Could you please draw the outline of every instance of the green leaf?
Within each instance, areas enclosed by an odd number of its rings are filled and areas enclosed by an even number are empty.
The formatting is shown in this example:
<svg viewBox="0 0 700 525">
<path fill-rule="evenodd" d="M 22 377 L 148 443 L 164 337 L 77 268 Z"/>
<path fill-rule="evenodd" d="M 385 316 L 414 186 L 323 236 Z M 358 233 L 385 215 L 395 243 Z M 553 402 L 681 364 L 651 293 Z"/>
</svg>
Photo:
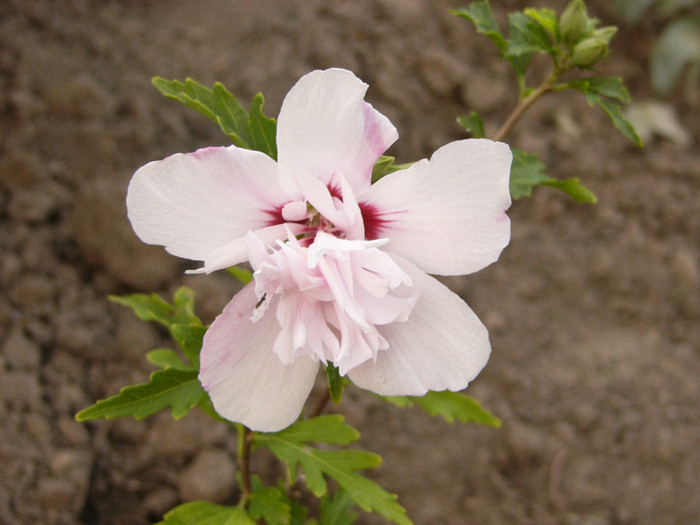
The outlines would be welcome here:
<svg viewBox="0 0 700 525">
<path fill-rule="evenodd" d="M 109 300 L 115 303 L 125 306 L 130 307 L 138 318 L 147 322 L 157 322 L 167 327 L 171 325 L 174 312 L 174 307 L 155 294 L 148 295 L 144 294 L 134 294 L 122 297 L 109 295 Z"/>
<path fill-rule="evenodd" d="M 589 105 L 594 106 L 599 106 L 611 119 L 615 127 L 625 135 L 626 137 L 639 146 L 642 146 L 642 142 L 631 123 L 623 116 L 620 105 L 607 99 L 612 98 L 625 103 L 630 102 L 629 94 L 619 78 L 609 77 L 595 77 L 593 78 L 579 80 L 568 83 L 567 86 L 578 90 L 584 94 Z"/>
<path fill-rule="evenodd" d="M 530 196 L 534 187 L 541 185 L 546 185 L 554 187 L 566 193 L 579 203 L 595 203 L 597 199 L 594 193 L 589 190 L 575 178 L 563 180 L 554 179 L 545 173 L 545 166 L 537 156 L 512 147 L 513 161 L 511 166 L 510 187 L 511 196 L 515 200 Z"/>
<path fill-rule="evenodd" d="M 597 201 L 597 196 L 580 182 L 577 177 L 559 180 L 560 179 L 552 179 L 542 182 L 542 185 L 546 185 L 558 189 L 573 198 L 576 202 L 586 204 L 595 204 Z"/>
<path fill-rule="evenodd" d="M 351 525 L 356 521 L 358 517 L 356 513 L 349 511 L 355 503 L 347 492 L 339 487 L 332 498 L 326 497 L 322 498 L 319 519 L 319 525 Z"/>
<path fill-rule="evenodd" d="M 256 94 L 251 103 L 249 122 L 249 127 L 252 138 L 251 148 L 265 153 L 273 159 L 277 160 L 276 129 L 276 123 L 275 119 L 263 115 L 264 99 L 262 93 Z"/>
<path fill-rule="evenodd" d="M 174 293 L 173 306 L 155 294 L 134 294 L 127 296 L 109 296 L 110 301 L 131 308 L 139 319 L 149 322 L 156 322 L 168 328 L 174 324 L 202 323 L 194 313 L 194 291 L 186 287 L 181 287 Z"/>
<path fill-rule="evenodd" d="M 256 520 L 263 518 L 268 525 L 290 525 L 290 506 L 285 500 L 285 496 L 279 488 L 275 487 L 262 487 L 258 479 L 257 487 L 254 486 L 254 490 L 251 494 L 249 500 L 249 514 Z"/>
<path fill-rule="evenodd" d="M 235 145 L 252 150 L 253 139 L 249 123 L 249 114 L 233 94 L 225 88 L 223 84 L 216 82 L 213 87 L 214 111 L 216 117 L 215 122 L 217 122 L 226 135 L 229 136 Z"/>
<path fill-rule="evenodd" d="M 624 85 L 622 79 L 618 77 L 592 77 L 590 78 L 576 80 L 568 83 L 567 86 L 580 91 L 585 94 L 589 94 L 612 98 L 624 103 L 630 103 L 630 96 L 628 91 Z"/>
<path fill-rule="evenodd" d="M 76 414 L 76 420 L 81 421 L 97 419 L 131 416 L 138 420 L 169 407 L 175 419 L 179 419 L 188 413 L 190 409 L 198 405 L 206 394 L 198 379 L 196 370 L 180 370 L 173 368 L 168 368 L 152 373 L 148 382 L 123 388 L 120 393 L 107 399 L 99 401 L 94 405 Z"/>
<path fill-rule="evenodd" d="M 237 98 L 220 83 L 216 83 L 211 90 L 188 77 L 184 83 L 177 80 L 170 81 L 160 77 L 153 77 L 152 84 L 167 97 L 178 101 L 194 109 L 218 124 L 224 133 L 239 147 L 264 152 L 275 160 L 277 155 L 276 142 L 276 120 L 263 114 L 264 98 L 262 94 L 256 94 L 251 103 L 250 112 L 246 111 Z"/>
<path fill-rule="evenodd" d="M 111 301 L 131 308 L 139 319 L 150 322 L 156 322 L 168 328 L 171 335 L 181 348 L 193 367 L 198 368 L 199 356 L 201 349 L 203 336 L 207 329 L 194 313 L 194 292 L 186 287 L 181 287 L 175 292 L 172 305 L 168 303 L 157 295 L 135 294 L 123 297 L 110 296 Z"/>
<path fill-rule="evenodd" d="M 461 126 L 475 138 L 485 138 L 486 135 L 482 119 L 475 111 L 471 111 L 468 117 L 458 117 L 457 121 Z"/>
<path fill-rule="evenodd" d="M 199 323 L 192 323 L 188 324 L 172 324 L 170 327 L 170 332 L 172 336 L 178 344 L 189 361 L 193 364 L 195 368 L 199 369 L 199 357 L 203 342 L 203 338 L 206 332 L 207 328 Z"/>
<path fill-rule="evenodd" d="M 233 507 L 220 505 L 204 501 L 196 501 L 183 504 L 178 506 L 166 513 L 163 520 L 155 525 L 256 525 L 256 522 L 251 518 L 243 507 Z"/>
<path fill-rule="evenodd" d="M 316 519 L 308 520 L 307 522 L 308 509 L 302 503 L 295 499 L 288 498 L 287 503 L 291 506 L 290 513 L 290 525 L 316 525 Z"/>
<path fill-rule="evenodd" d="M 323 475 L 333 478 L 360 507 L 367 511 L 375 511 L 390 520 L 401 525 L 411 525 L 403 507 L 396 502 L 396 495 L 386 492 L 378 485 L 360 475 L 356 471 L 374 468 L 381 464 L 381 458 L 376 454 L 359 450 L 320 450 L 310 447 L 307 443 L 311 441 L 339 444 L 344 444 L 356 440 L 359 435 L 356 430 L 344 423 L 342 416 L 332 415 L 302 421 L 278 433 L 255 433 L 254 446 L 266 446 L 280 459 L 287 463 L 290 480 L 295 481 L 297 469 L 300 465 L 304 469 L 306 485 L 317 498 L 327 493 L 327 484 Z"/>
<path fill-rule="evenodd" d="M 219 125 L 222 130 L 237 146 L 248 149 L 252 148 L 253 139 L 250 132 L 247 112 L 233 94 L 228 91 L 221 83 L 215 83 L 213 91 L 188 77 L 184 83 L 177 80 L 170 81 L 160 77 L 154 77 L 151 82 L 164 96 L 178 101 L 199 112 Z"/>
<path fill-rule="evenodd" d="M 543 27 L 537 21 L 522 13 L 516 12 L 509 14 L 509 37 L 506 43 L 506 47 L 504 54 L 507 58 L 526 56 L 532 53 L 548 54 L 553 55 L 555 52 L 552 41 Z M 524 73 L 524 70 L 519 72 Z"/>
<path fill-rule="evenodd" d="M 395 159 L 393 156 L 383 156 L 378 159 L 373 167 L 371 182 L 373 183 L 377 181 L 384 176 L 391 172 L 391 167 L 394 165 Z"/>
<path fill-rule="evenodd" d="M 489 2 L 484 0 L 473 2 L 466 8 L 459 8 L 450 10 L 450 13 L 456 16 L 464 18 L 471 21 L 474 25 L 477 32 L 486 36 L 498 47 L 499 51 L 503 54 L 506 47 L 506 40 L 501 30 L 492 13 Z"/>
<path fill-rule="evenodd" d="M 586 95 L 586 98 L 590 105 L 598 105 L 611 119 L 615 127 L 625 136 L 637 145 L 642 147 L 643 143 L 631 123 L 624 117 L 620 105 L 612 102 L 606 99 L 602 99 L 596 96 L 595 97 Z"/>
<path fill-rule="evenodd" d="M 330 414 L 302 420 L 273 435 L 280 436 L 284 439 L 304 443 L 321 443 L 345 445 L 356 441 L 360 436 L 359 432 L 354 428 L 346 423 L 342 415 L 334 414 Z"/>
<path fill-rule="evenodd" d="M 237 266 L 232 266 L 225 269 L 229 274 L 243 284 L 247 284 L 253 280 L 253 273 L 248 269 Z"/>
<path fill-rule="evenodd" d="M 478 401 L 467 395 L 458 392 L 444 391 L 430 391 L 424 396 L 382 397 L 386 400 L 402 407 L 409 407 L 418 406 L 431 415 L 443 417 L 447 422 L 452 423 L 456 420 L 465 423 L 475 423 L 495 427 L 500 427 L 501 421 L 484 408 Z"/>
<path fill-rule="evenodd" d="M 371 182 L 374 183 L 383 177 L 391 173 L 405 169 L 411 166 L 412 163 L 398 164 L 394 164 L 395 158 L 391 156 L 380 156 L 373 168 Z"/>
<path fill-rule="evenodd" d="M 514 200 L 530 196 L 534 187 L 552 179 L 544 171 L 546 166 L 540 160 L 538 156 L 533 154 L 528 154 L 522 150 L 512 147 L 513 159 L 511 167 L 510 184 L 510 189 L 511 195 Z"/>
<path fill-rule="evenodd" d="M 196 368 L 192 365 L 184 363 L 178 353 L 171 349 L 163 348 L 148 351 L 145 358 L 152 364 L 162 368 L 172 368 L 180 370 L 196 370 Z"/>
<path fill-rule="evenodd" d="M 327 378 L 330 397 L 335 403 L 339 403 L 342 397 L 344 386 L 344 379 L 340 375 L 338 369 L 330 361 L 325 367 Z"/>
<path fill-rule="evenodd" d="M 523 13 L 544 28 L 549 34 L 553 41 L 558 42 L 560 38 L 559 31 L 559 25 L 556 13 L 550 9 L 542 8 L 544 9 L 525 8 Z"/>
</svg>

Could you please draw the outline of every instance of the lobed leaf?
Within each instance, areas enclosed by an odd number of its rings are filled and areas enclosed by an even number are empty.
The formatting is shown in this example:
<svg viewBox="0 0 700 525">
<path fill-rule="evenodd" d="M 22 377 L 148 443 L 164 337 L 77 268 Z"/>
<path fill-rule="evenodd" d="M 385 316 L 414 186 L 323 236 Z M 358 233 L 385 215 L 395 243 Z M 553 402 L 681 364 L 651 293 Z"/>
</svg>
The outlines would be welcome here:
<svg viewBox="0 0 700 525">
<path fill-rule="evenodd" d="M 513 161 L 511 166 L 510 187 L 511 196 L 515 200 L 530 196 L 534 187 L 541 185 L 551 186 L 563 191 L 579 203 L 595 203 L 597 199 L 594 193 L 589 190 L 575 178 L 560 180 L 551 177 L 545 173 L 545 166 L 537 156 L 512 147 Z"/>
<path fill-rule="evenodd" d="M 458 392 L 446 391 L 430 391 L 424 396 L 382 397 L 384 399 L 401 407 L 409 407 L 418 406 L 431 415 L 443 417 L 447 422 L 452 423 L 456 420 L 465 423 L 475 423 L 495 427 L 501 426 L 501 421 L 484 408 L 478 401 L 467 395 Z"/>
<path fill-rule="evenodd" d="M 249 515 L 243 507 L 235 507 L 220 505 L 205 501 L 195 501 L 186 503 L 178 506 L 166 513 L 163 520 L 155 525 L 256 525 L 256 523 Z"/>
<path fill-rule="evenodd" d="M 252 140 L 251 148 L 265 153 L 273 159 L 277 160 L 276 129 L 276 120 L 263 114 L 264 102 L 264 98 L 262 93 L 256 94 L 251 103 L 250 114 L 248 124 Z"/>
<path fill-rule="evenodd" d="M 458 117 L 457 120 L 460 125 L 475 138 L 486 138 L 485 130 L 483 122 L 481 118 L 475 111 L 471 111 L 468 117 Z"/>
<path fill-rule="evenodd" d="M 614 125 L 621 133 L 638 146 L 643 146 L 642 140 L 638 135 L 632 124 L 625 118 L 619 105 L 606 99 L 603 99 L 597 96 L 587 96 L 586 97 L 590 105 L 597 105 L 609 116 Z"/>
<path fill-rule="evenodd" d="M 553 187 L 562 191 L 579 203 L 586 204 L 595 204 L 597 201 L 597 196 L 580 182 L 578 178 L 574 177 L 575 178 L 561 179 L 552 179 L 542 182 L 542 185 Z"/>
<path fill-rule="evenodd" d="M 213 90 L 206 87 L 190 78 L 186 79 L 184 83 L 177 80 L 169 80 L 159 77 L 154 77 L 151 82 L 161 93 L 167 97 L 178 101 L 197 111 L 219 125 L 222 130 L 237 146 L 251 149 L 252 139 L 248 125 L 248 113 L 232 93 L 227 90 L 222 84 L 216 83 Z"/>
<path fill-rule="evenodd" d="M 624 85 L 622 79 L 618 77 L 590 77 L 592 78 L 581 79 L 570 82 L 567 86 L 578 90 L 586 94 L 593 94 L 619 100 L 621 102 L 626 103 L 630 103 L 630 96 L 628 91 Z"/>
<path fill-rule="evenodd" d="M 250 516 L 256 520 L 264 519 L 268 525 L 290 525 L 291 515 L 291 507 L 285 500 L 285 496 L 279 488 L 275 487 L 262 487 L 259 480 L 250 496 L 249 501 L 249 510 Z"/>
<path fill-rule="evenodd" d="M 183 362 L 179 354 L 174 350 L 166 348 L 162 348 L 148 351 L 145 358 L 152 364 L 162 368 L 172 368 L 180 370 L 197 370 L 194 366 Z"/>
<path fill-rule="evenodd" d="M 341 488 L 338 488 L 332 498 L 324 497 L 321 501 L 319 520 L 319 525 L 351 525 L 356 521 L 358 517 L 356 513 L 350 511 L 354 504 L 354 502 L 348 493 Z"/>
<path fill-rule="evenodd" d="M 545 166 L 536 154 L 528 154 L 522 150 L 515 148 L 511 148 L 513 155 L 510 178 L 510 189 L 511 195 L 514 200 L 530 196 L 534 187 L 552 179 L 550 176 L 545 173 Z"/>
<path fill-rule="evenodd" d="M 450 13 L 456 16 L 464 18 L 471 21 L 474 25 L 477 32 L 486 36 L 498 47 L 499 51 L 503 54 L 506 47 L 506 40 L 500 28 L 493 15 L 488 1 L 487 0 L 473 2 L 465 8 L 450 9 Z"/>
<path fill-rule="evenodd" d="M 338 368 L 329 362 L 325 367 L 330 397 L 335 403 L 339 403 L 341 401 L 344 388 L 344 379 L 340 375 Z"/>
<path fill-rule="evenodd" d="M 555 12 L 549 9 L 524 8 L 524 14 L 532 19 L 545 29 L 555 43 L 560 40 L 558 18 Z"/>
<path fill-rule="evenodd" d="M 202 324 L 200 320 L 194 313 L 194 292 L 186 287 L 181 287 L 175 292 L 172 305 L 168 303 L 157 295 L 135 294 L 123 297 L 109 296 L 111 301 L 131 308 L 139 319 L 149 322 L 156 322 L 166 327 L 173 338 L 178 344 L 194 369 L 198 368 L 202 341 L 207 328 Z"/>
<path fill-rule="evenodd" d="M 170 332 L 172 336 L 178 344 L 187 358 L 192 364 L 194 368 L 199 369 L 199 357 L 203 342 L 203 338 L 206 332 L 207 328 L 200 323 L 180 324 L 179 323 L 170 325 Z"/>
<path fill-rule="evenodd" d="M 317 443 L 338 444 L 343 445 L 351 443 L 359 439 L 360 433 L 354 428 L 346 423 L 343 416 L 338 414 L 330 414 L 302 420 L 273 435 L 279 436 L 285 439 L 302 443 Z"/>
<path fill-rule="evenodd" d="M 516 12 L 509 14 L 509 37 L 507 41 L 504 56 L 509 58 L 527 56 L 533 53 L 547 54 L 554 55 L 555 51 L 552 41 L 542 25 L 536 20 L 522 13 Z M 523 69 L 520 73 L 524 73 Z"/>
<path fill-rule="evenodd" d="M 294 482 L 299 465 L 304 471 L 306 484 L 315 496 L 320 497 L 327 493 L 328 488 L 324 476 L 330 477 L 347 492 L 350 498 L 366 511 L 375 511 L 390 520 L 401 525 L 408 525 L 412 523 L 406 515 L 405 510 L 396 500 L 397 496 L 387 492 L 378 485 L 360 475 L 355 471 L 375 468 L 381 464 L 381 458 L 376 454 L 359 450 L 319 450 L 307 445 L 310 441 L 337 444 L 346 444 L 359 438 L 359 433 L 344 422 L 344 417 L 337 415 L 329 415 L 301 421 L 278 433 L 257 433 L 254 438 L 254 447 L 266 446 L 280 459 L 286 463 L 290 479 Z"/>
<path fill-rule="evenodd" d="M 263 114 L 264 101 L 263 95 L 259 93 L 253 98 L 249 112 L 244 108 L 235 96 L 220 83 L 215 83 L 212 90 L 190 78 L 186 79 L 184 83 L 177 80 L 169 80 L 159 77 L 154 77 L 151 82 L 159 91 L 167 97 L 178 101 L 197 111 L 218 124 L 222 130 L 232 141 L 238 147 L 260 151 L 275 159 L 277 155 L 276 142 L 276 120 Z"/>
<path fill-rule="evenodd" d="M 174 368 L 166 368 L 152 373 L 147 383 L 125 387 L 116 395 L 98 402 L 94 405 L 81 411 L 75 416 L 78 421 L 131 416 L 138 420 L 149 416 L 165 408 L 170 408 L 174 418 L 178 419 L 186 415 L 193 407 L 197 406 L 206 395 L 198 379 L 198 372 L 194 370 L 181 370 Z"/>
<path fill-rule="evenodd" d="M 623 84 L 621 79 L 613 77 L 594 77 L 570 82 L 566 86 L 580 91 L 584 94 L 589 105 L 600 107 L 611 119 L 614 126 L 633 142 L 639 146 L 642 146 L 642 142 L 631 123 L 624 117 L 620 105 L 608 100 L 611 98 L 627 104 L 630 99 L 629 94 Z"/>
<path fill-rule="evenodd" d="M 110 301 L 131 308 L 139 319 L 149 322 L 156 322 L 168 328 L 174 324 L 202 323 L 194 313 L 194 292 L 190 288 L 181 287 L 174 293 L 173 306 L 156 294 L 133 294 L 126 296 L 109 296 Z"/>
<path fill-rule="evenodd" d="M 389 174 L 409 167 L 413 163 L 398 164 L 394 164 L 395 158 L 391 156 L 380 156 L 373 168 L 371 182 L 374 183 L 383 177 Z"/>
</svg>

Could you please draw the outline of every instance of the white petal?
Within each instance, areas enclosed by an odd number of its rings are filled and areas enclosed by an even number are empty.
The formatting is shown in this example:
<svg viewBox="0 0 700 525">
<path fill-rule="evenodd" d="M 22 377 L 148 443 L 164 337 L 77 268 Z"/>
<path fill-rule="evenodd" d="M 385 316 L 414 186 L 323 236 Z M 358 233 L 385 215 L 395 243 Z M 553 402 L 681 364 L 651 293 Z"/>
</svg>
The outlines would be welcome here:
<svg viewBox="0 0 700 525">
<path fill-rule="evenodd" d="M 304 227 L 299 224 L 275 224 L 249 233 L 244 237 L 237 238 L 209 252 L 204 259 L 204 266 L 200 269 L 186 271 L 191 274 L 209 273 L 235 265 L 249 260 L 250 254 L 249 235 L 255 235 L 258 240 L 265 246 L 274 246 L 276 241 L 287 237 L 288 232 L 298 233 L 302 231 Z"/>
<path fill-rule="evenodd" d="M 276 162 L 264 154 L 231 146 L 227 148 L 217 147 L 202 149 L 194 153 L 173 155 L 163 160 L 149 163 L 138 170 L 132 178 L 127 195 L 128 216 L 137 235 L 146 243 L 164 245 L 169 252 L 177 256 L 195 260 L 204 260 L 210 252 L 235 239 L 244 236 L 250 230 L 256 230 L 274 223 L 276 213 L 284 203 L 284 196 L 278 184 Z"/>
<path fill-rule="evenodd" d="M 398 133 L 389 120 L 363 100 L 368 86 L 346 69 L 330 69 L 325 71 L 314 71 L 301 78 L 285 97 L 279 116 L 277 128 L 278 159 L 283 186 L 296 188 L 303 193 L 303 179 L 309 177 L 321 179 L 325 184 L 330 184 L 334 173 L 342 171 L 356 193 L 367 188 L 370 184 L 372 167 L 381 154 L 397 139 Z"/>
<path fill-rule="evenodd" d="M 358 198 L 365 217 L 365 227 L 368 238 L 387 237 L 391 240 L 386 249 L 405 257 L 430 274 L 451 275 L 472 273 L 494 262 L 510 240 L 510 222 L 505 212 L 510 205 L 509 178 L 512 155 L 507 145 L 484 139 L 468 139 L 450 143 L 437 150 L 429 161 L 420 161 L 407 169 L 385 176 Z"/>
<path fill-rule="evenodd" d="M 368 361 L 350 371 L 347 376 L 358 386 L 382 395 L 422 395 L 431 390 L 461 390 L 478 374 L 485 365 L 490 354 L 490 345 L 486 328 L 462 299 L 436 280 L 406 261 L 396 257 L 397 261 L 411 277 L 419 295 L 418 300 L 407 321 L 377 327 L 379 332 L 389 343 L 389 348 L 378 352 L 376 362 Z"/>
<path fill-rule="evenodd" d="M 314 383 L 319 363 L 301 355 L 292 364 L 284 365 L 273 351 L 274 340 L 281 331 L 275 316 L 276 305 L 272 304 L 267 313 L 254 324 L 250 317 L 258 300 L 252 282 L 235 296 L 205 334 L 201 357 L 200 381 L 209 394 L 218 413 L 227 419 L 242 423 L 254 430 L 266 432 L 280 430 L 293 423 L 299 415 Z"/>
</svg>

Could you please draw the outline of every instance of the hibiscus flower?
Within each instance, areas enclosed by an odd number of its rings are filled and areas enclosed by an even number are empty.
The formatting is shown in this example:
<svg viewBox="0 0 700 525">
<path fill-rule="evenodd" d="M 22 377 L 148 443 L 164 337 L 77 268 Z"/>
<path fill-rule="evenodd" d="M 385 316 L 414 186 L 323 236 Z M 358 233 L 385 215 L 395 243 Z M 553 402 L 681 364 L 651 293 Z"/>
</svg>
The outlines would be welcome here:
<svg viewBox="0 0 700 525">
<path fill-rule="evenodd" d="M 473 273 L 495 261 L 509 241 L 509 177 L 511 154 L 507 145 L 484 139 L 457 140 L 440 148 L 431 157 L 370 183 L 373 165 L 399 135 L 390 121 L 363 99 L 368 86 L 347 70 L 314 71 L 301 78 L 284 99 L 277 125 L 278 161 L 264 154 L 234 146 L 208 148 L 150 163 L 137 170 L 127 191 L 128 216 L 137 235 L 146 243 L 162 245 L 173 255 L 204 262 L 198 272 L 209 272 L 249 261 L 255 278 L 232 299 L 206 332 L 201 353 L 200 380 L 221 416 L 260 431 L 277 431 L 296 421 L 314 384 L 320 364 L 333 364 L 357 386 L 382 395 L 422 395 L 431 390 L 461 390 L 483 369 L 491 351 L 487 330 L 464 301 L 429 274 L 454 275 Z"/>
</svg>

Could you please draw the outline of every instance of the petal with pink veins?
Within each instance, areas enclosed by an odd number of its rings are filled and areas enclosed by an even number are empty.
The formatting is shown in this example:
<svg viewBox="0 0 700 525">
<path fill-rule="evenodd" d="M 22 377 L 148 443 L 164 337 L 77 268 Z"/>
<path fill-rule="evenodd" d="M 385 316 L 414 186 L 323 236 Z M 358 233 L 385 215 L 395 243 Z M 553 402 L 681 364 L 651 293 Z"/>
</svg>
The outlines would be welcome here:
<svg viewBox="0 0 700 525">
<path fill-rule="evenodd" d="M 407 321 L 377 327 L 378 331 L 389 343 L 388 349 L 378 351 L 376 362 L 368 361 L 349 371 L 348 376 L 359 387 L 383 395 L 423 395 L 430 390 L 462 390 L 482 369 L 488 360 L 491 348 L 486 328 L 462 299 L 434 278 L 426 274 L 407 261 L 395 256 L 395 260 L 410 276 L 419 295 L 418 299 Z"/>
<path fill-rule="evenodd" d="M 280 331 L 280 327 L 275 316 L 276 305 L 272 305 L 268 312 L 255 323 L 250 318 L 258 301 L 254 288 L 254 283 L 250 283 L 235 296 L 213 323 L 205 335 L 200 359 L 201 365 L 199 378 L 204 388 L 209 394 L 216 410 L 224 418 L 244 424 L 254 430 L 266 432 L 278 431 L 293 423 L 298 417 L 313 386 L 319 365 L 318 361 L 305 356 L 298 356 L 292 364 L 283 364 L 273 350 L 273 346 Z"/>
<path fill-rule="evenodd" d="M 370 187 L 373 164 L 398 137 L 398 132 L 388 119 L 363 100 L 368 86 L 349 71 L 341 69 L 330 69 L 323 71 L 314 71 L 304 76 L 294 85 L 285 98 L 279 115 L 277 129 L 278 160 L 280 164 L 281 185 L 286 189 L 297 191 L 299 197 L 308 193 L 306 188 L 312 179 L 319 179 L 326 185 L 340 185 L 333 175 L 341 173 L 346 177 L 356 194 Z"/>
<path fill-rule="evenodd" d="M 475 272 L 496 261 L 510 238 L 510 222 L 505 212 L 510 207 L 509 179 L 512 156 L 509 147 L 505 144 L 484 139 L 468 139 L 450 143 L 437 150 L 429 161 L 420 161 L 408 168 L 387 175 L 371 186 L 369 190 L 358 197 L 363 214 L 367 238 L 390 238 L 387 249 L 408 259 L 427 273 L 442 275 L 457 275 Z"/>
<path fill-rule="evenodd" d="M 230 146 L 206 148 L 187 154 L 177 154 L 145 165 L 136 172 L 129 186 L 127 197 L 128 216 L 137 235 L 146 243 L 164 245 L 167 251 L 174 255 L 194 260 L 205 260 L 210 253 L 235 239 L 245 236 L 247 232 L 275 224 L 281 220 L 280 210 L 288 200 L 278 184 L 277 166 L 274 160 L 262 153 Z"/>
</svg>

